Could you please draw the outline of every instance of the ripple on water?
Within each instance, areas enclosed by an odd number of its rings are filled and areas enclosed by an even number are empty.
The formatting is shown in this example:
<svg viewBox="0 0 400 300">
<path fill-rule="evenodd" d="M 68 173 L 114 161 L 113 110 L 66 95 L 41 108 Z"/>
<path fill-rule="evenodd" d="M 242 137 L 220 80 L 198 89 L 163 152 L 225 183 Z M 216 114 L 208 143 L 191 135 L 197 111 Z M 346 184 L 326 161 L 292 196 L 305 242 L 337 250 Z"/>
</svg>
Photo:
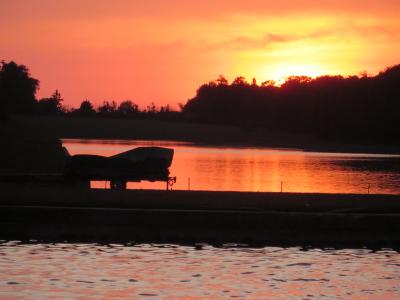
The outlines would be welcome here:
<svg viewBox="0 0 400 300">
<path fill-rule="evenodd" d="M 283 248 L 262 248 L 258 249 L 225 247 L 215 248 L 206 244 L 201 245 L 201 252 L 189 246 L 136 244 L 126 245 L 114 244 L 108 245 L 86 244 L 26 244 L 16 241 L 0 243 L 0 295 L 5 298 L 23 298 L 27 290 L 34 290 L 36 298 L 47 298 L 47 294 L 57 298 L 135 298 L 139 297 L 157 299 L 172 296 L 177 298 L 190 295 L 194 298 L 219 298 L 223 297 L 261 299 L 293 299 L 293 295 L 298 299 L 321 299 L 344 298 L 352 300 L 361 299 L 400 299 L 399 279 L 400 254 L 390 249 L 372 252 L 366 249 L 354 250 L 317 249 Z"/>
<path fill-rule="evenodd" d="M 329 282 L 329 279 L 320 279 L 304 278 L 296 278 L 298 279 L 294 279 L 293 281 L 297 281 L 312 282 Z"/>
<path fill-rule="evenodd" d="M 309 267 L 313 264 L 309 263 L 305 263 L 299 262 L 301 263 L 295 263 L 286 265 L 287 267 L 300 266 Z"/>
</svg>

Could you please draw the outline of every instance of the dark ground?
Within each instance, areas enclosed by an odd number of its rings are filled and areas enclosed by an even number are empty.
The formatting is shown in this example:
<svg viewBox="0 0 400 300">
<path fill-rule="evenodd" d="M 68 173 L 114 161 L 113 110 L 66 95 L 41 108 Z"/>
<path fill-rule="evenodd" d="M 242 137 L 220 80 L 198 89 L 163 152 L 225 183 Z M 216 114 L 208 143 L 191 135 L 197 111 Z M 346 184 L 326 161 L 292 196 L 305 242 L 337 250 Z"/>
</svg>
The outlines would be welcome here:
<svg viewBox="0 0 400 300">
<path fill-rule="evenodd" d="M 182 191 L 137 191 L 94 190 L 66 187 L 8 186 L 0 189 L 0 239 L 97 242 L 124 242 L 187 243 L 204 242 L 214 244 L 230 242 L 237 243 L 244 243 L 250 246 L 259 245 L 284 245 L 335 247 L 387 247 L 398 248 L 400 244 L 400 205 L 399 196 L 387 195 L 354 195 L 324 194 L 273 193 L 214 192 Z"/>
</svg>

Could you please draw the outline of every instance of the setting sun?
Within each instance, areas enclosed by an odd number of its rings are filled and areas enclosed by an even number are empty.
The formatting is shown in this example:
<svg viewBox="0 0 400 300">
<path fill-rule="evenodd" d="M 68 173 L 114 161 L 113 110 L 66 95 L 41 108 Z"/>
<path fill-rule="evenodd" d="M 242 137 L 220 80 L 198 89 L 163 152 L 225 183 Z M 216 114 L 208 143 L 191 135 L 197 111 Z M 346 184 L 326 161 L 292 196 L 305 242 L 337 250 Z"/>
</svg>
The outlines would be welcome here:
<svg viewBox="0 0 400 300">
<path fill-rule="evenodd" d="M 307 76 L 313 78 L 324 75 L 328 74 L 329 72 L 321 67 L 316 65 L 311 65 L 293 64 L 287 65 L 281 64 L 283 65 L 278 65 L 269 72 L 271 79 L 275 81 L 278 84 L 282 84 L 288 76 Z"/>
</svg>

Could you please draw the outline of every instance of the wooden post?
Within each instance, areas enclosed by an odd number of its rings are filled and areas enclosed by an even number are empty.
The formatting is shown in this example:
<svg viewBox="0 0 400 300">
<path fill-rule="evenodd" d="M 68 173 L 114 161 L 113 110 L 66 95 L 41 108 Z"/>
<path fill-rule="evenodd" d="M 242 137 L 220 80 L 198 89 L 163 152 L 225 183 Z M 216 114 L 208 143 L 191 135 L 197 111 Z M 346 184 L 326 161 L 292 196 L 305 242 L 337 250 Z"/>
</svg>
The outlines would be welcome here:
<svg viewBox="0 0 400 300">
<path fill-rule="evenodd" d="M 370 194 L 370 184 L 368 184 L 368 194 Z"/>
<path fill-rule="evenodd" d="M 168 177 L 166 182 L 166 186 L 167 190 L 172 190 L 172 187 L 175 182 L 176 184 L 176 176 L 174 177 Z"/>
<path fill-rule="evenodd" d="M 283 181 L 281 181 L 281 194 L 283 191 Z"/>
<path fill-rule="evenodd" d="M 190 177 L 188 177 L 188 189 L 190 192 Z"/>
</svg>

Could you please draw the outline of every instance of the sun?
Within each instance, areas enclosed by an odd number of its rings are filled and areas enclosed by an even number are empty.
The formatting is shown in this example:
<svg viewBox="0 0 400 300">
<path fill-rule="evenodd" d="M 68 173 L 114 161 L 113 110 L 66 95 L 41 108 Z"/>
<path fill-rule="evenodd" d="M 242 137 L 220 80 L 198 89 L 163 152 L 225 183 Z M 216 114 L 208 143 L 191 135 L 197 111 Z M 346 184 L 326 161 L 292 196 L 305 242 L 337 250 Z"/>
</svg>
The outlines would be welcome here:
<svg viewBox="0 0 400 300">
<path fill-rule="evenodd" d="M 307 76 L 313 78 L 327 74 L 326 70 L 322 67 L 317 65 L 307 64 L 280 64 L 282 65 L 277 65 L 272 68 L 267 72 L 267 76 L 278 84 L 282 84 L 288 77 L 293 76 Z"/>
<path fill-rule="evenodd" d="M 277 63 L 266 65 L 261 65 L 257 67 L 253 71 L 249 76 L 255 76 L 259 82 L 270 80 L 274 81 L 277 86 L 279 86 L 285 82 L 288 77 L 293 76 L 307 76 L 313 78 L 325 75 L 331 74 L 331 72 L 335 70 L 327 65 L 321 64 L 290 62 L 285 62 L 283 63 Z M 246 73 L 243 72 L 239 74 Z"/>
</svg>

